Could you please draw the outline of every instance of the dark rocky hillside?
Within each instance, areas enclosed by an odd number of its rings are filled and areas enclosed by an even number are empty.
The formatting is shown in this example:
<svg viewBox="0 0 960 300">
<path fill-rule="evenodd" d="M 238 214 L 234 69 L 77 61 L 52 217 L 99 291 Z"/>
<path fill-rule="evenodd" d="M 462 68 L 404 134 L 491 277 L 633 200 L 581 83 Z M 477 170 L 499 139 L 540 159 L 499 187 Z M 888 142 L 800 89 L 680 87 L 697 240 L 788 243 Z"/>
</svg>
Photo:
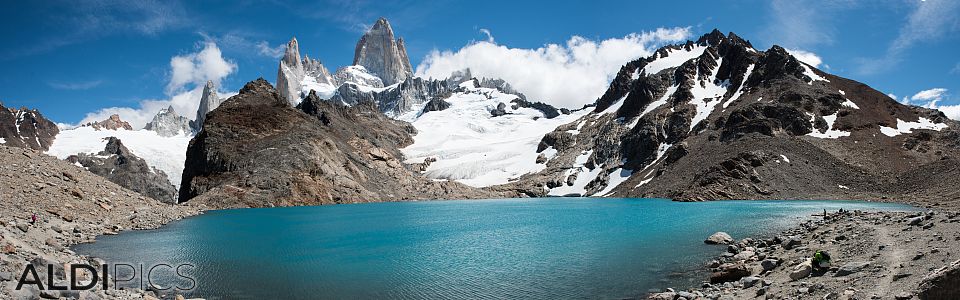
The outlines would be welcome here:
<svg viewBox="0 0 960 300">
<path fill-rule="evenodd" d="M 371 105 L 345 106 L 336 102 L 322 101 L 312 93 L 296 107 L 290 106 L 267 81 L 259 79 L 245 85 L 237 95 L 226 100 L 220 107 L 208 114 L 201 131 L 190 143 L 180 193 L 180 201 L 201 202 L 213 207 L 260 207 L 406 200 L 411 199 L 453 199 L 491 197 L 496 195 L 453 182 L 436 182 L 422 177 L 403 164 L 398 149 L 412 142 L 413 127 L 406 123 L 389 119 Z"/>
<path fill-rule="evenodd" d="M 0 140 L 0 144 L 10 147 L 15 147 L 26 148 L 36 150 L 48 150 L 59 131 L 55 123 L 47 119 L 38 111 L 25 108 L 16 109 L 4 107 L 0 102 Z"/>
<path fill-rule="evenodd" d="M 141 158 L 133 154 L 122 144 L 121 140 L 114 137 L 109 137 L 104 150 L 96 154 L 81 153 L 67 157 L 66 160 L 72 163 L 81 165 L 90 172 L 99 175 L 120 186 L 137 192 L 141 194 L 166 203 L 176 203 L 177 190 L 167 179 L 167 175 L 162 171 L 151 167 Z"/>
<path fill-rule="evenodd" d="M 508 186 L 529 195 L 543 195 L 555 188 L 577 182 L 576 177 L 594 175 L 584 187 L 584 194 L 632 197 L 662 197 L 680 200 L 745 199 L 878 199 L 910 197 L 899 201 L 952 202 L 956 193 L 940 174 L 958 173 L 958 124 L 936 110 L 904 105 L 861 83 L 822 72 L 797 60 L 778 45 L 764 51 L 755 50 L 750 43 L 732 33 L 725 35 L 716 30 L 693 42 L 663 47 L 652 56 L 625 64 L 605 94 L 596 101 L 594 112 L 573 123 L 559 127 L 542 139 L 540 150 L 555 149 L 559 153 L 547 163 L 547 169 Z M 574 163 L 577 156 L 586 161 L 578 172 Z M 675 60 L 672 66 L 665 62 Z"/>
</svg>

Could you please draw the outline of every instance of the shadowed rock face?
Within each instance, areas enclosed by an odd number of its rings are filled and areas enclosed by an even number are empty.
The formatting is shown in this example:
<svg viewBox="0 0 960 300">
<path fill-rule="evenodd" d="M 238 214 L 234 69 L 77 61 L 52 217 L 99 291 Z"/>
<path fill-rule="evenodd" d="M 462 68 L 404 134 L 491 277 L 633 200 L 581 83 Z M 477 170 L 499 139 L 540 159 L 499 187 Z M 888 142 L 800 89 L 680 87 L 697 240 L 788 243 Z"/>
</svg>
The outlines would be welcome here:
<svg viewBox="0 0 960 300">
<path fill-rule="evenodd" d="M 168 181 L 167 176 L 163 171 L 150 167 L 143 159 L 133 154 L 124 146 L 120 140 L 114 137 L 109 137 L 104 150 L 95 155 L 84 153 L 69 156 L 66 160 L 72 163 L 79 164 L 91 172 L 107 179 L 121 186 L 166 203 L 176 203 L 176 188 Z"/>
<path fill-rule="evenodd" d="M 362 66 L 379 77 L 383 80 L 384 85 L 388 86 L 402 81 L 407 78 L 412 76 L 412 67 L 406 52 L 404 43 L 402 39 L 394 39 L 394 33 L 388 21 L 381 17 L 361 38 L 357 44 L 353 64 Z"/>
<path fill-rule="evenodd" d="M 434 182 L 410 171 L 402 162 L 398 149 L 412 142 L 413 127 L 406 123 L 390 119 L 368 104 L 345 106 L 336 102 L 321 100 L 312 92 L 296 108 L 288 105 L 268 82 L 259 79 L 245 85 L 239 94 L 226 100 L 219 108 L 209 114 L 202 131 L 190 142 L 180 193 L 180 201 L 197 201 L 216 207 L 257 207 L 387 201 L 414 199 L 447 199 L 483 197 L 492 195 L 454 182 Z"/>
<path fill-rule="evenodd" d="M 15 109 L 4 107 L 0 102 L 0 138 L 2 138 L 1 144 L 11 147 L 27 148 L 37 150 L 48 150 L 59 130 L 56 124 L 47 119 L 37 110 L 29 110 L 25 108 Z"/>
<path fill-rule="evenodd" d="M 801 62 L 777 45 L 765 51 L 755 50 L 750 43 L 732 33 L 725 35 L 716 30 L 697 40 L 658 49 L 654 55 L 629 62 L 623 66 L 604 95 L 595 102 L 592 113 L 575 122 L 561 126 L 541 140 L 540 150 L 555 149 L 559 152 L 546 163 L 547 169 L 500 188 L 514 188 L 530 195 L 543 195 L 556 186 L 570 184 L 594 171 L 584 189 L 588 196 L 606 190 L 607 195 L 629 197 L 661 197 L 683 200 L 744 199 L 876 199 L 886 197 L 918 197 L 933 201 L 948 201 L 953 192 L 944 185 L 920 180 L 923 176 L 954 170 L 960 150 L 955 138 L 960 135 L 959 125 L 936 110 L 906 106 L 861 83 L 827 74 Z M 926 122 L 937 125 L 938 130 L 923 129 L 889 135 L 901 122 Z M 667 67 L 659 67 L 665 58 L 682 54 L 689 58 Z M 575 158 L 584 154 L 588 156 L 582 170 L 573 167 Z M 629 174 L 629 178 L 612 180 L 613 175 Z"/>
</svg>

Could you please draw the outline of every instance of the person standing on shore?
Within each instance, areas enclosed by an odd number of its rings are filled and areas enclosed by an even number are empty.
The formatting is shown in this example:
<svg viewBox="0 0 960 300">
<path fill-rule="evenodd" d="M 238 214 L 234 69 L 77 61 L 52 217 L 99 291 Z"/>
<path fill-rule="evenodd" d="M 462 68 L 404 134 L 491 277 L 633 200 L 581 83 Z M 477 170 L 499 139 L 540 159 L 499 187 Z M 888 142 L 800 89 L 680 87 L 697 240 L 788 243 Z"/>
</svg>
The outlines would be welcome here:
<svg viewBox="0 0 960 300">
<path fill-rule="evenodd" d="M 37 217 L 36 213 L 32 213 L 30 223 L 32 225 L 36 223 L 37 219 Z"/>
</svg>

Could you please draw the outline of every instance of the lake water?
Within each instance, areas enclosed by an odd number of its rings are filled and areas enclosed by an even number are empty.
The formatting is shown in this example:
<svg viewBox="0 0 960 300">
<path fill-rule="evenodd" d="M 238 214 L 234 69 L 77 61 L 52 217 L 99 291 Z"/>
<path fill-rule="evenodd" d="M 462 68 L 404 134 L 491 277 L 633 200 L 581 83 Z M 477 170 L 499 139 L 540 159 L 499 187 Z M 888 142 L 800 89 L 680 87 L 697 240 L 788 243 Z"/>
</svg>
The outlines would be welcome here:
<svg viewBox="0 0 960 300">
<path fill-rule="evenodd" d="M 726 201 L 683 203 L 659 199 L 545 198 L 384 203 L 211 211 L 206 214 L 171 223 L 155 230 L 125 232 L 119 235 L 99 237 L 96 243 L 74 246 L 75 251 L 111 261 L 142 265 L 191 263 L 196 268 L 182 270 L 196 281 L 197 288 L 184 294 L 214 299 L 270 299 L 393 298 L 397 299 L 556 298 L 611 298 L 642 297 L 652 289 L 698 286 L 705 277 L 703 264 L 726 249 L 701 242 L 715 231 L 726 231 L 736 239 L 762 236 L 786 229 L 822 210 L 910 210 L 909 205 L 840 201 Z M 150 278 L 164 286 L 188 286 L 190 282 L 162 270 Z"/>
</svg>

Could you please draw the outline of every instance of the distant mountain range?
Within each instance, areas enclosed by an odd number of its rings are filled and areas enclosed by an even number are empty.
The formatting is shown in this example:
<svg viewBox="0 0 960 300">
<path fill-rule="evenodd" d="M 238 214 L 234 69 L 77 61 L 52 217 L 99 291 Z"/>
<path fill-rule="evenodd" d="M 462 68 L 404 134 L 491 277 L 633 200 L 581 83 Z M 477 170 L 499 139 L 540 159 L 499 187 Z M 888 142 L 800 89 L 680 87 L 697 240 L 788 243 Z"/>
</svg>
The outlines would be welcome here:
<svg viewBox="0 0 960 300">
<path fill-rule="evenodd" d="M 169 108 L 160 111 L 144 129 L 125 128 L 120 116 L 79 128 L 60 130 L 36 111 L 3 109 L 0 113 L 0 133 L 6 145 L 43 150 L 59 157 L 104 151 L 107 136 L 114 136 L 152 168 L 136 168 L 150 178 L 163 173 L 179 191 L 178 201 L 202 201 L 216 207 L 249 207 L 422 199 L 566 196 L 662 197 L 680 200 L 747 199 L 874 199 L 905 196 L 918 201 L 943 202 L 957 198 L 953 180 L 958 175 L 958 124 L 936 110 L 904 105 L 861 83 L 828 74 L 796 59 L 778 45 L 761 52 L 733 33 L 711 32 L 694 41 L 659 48 L 653 55 L 625 63 L 605 94 L 588 106 L 574 110 L 560 109 L 528 98 L 501 79 L 472 77 L 469 69 L 456 72 L 445 79 L 427 79 L 414 76 L 402 37 L 397 39 L 388 21 L 381 18 L 358 40 L 353 64 L 330 73 L 320 60 L 301 55 L 297 39 L 291 39 L 279 64 L 275 86 L 261 79 L 250 82 L 236 96 L 220 99 L 212 82 L 207 84 L 194 119 L 190 120 Z"/>
</svg>

